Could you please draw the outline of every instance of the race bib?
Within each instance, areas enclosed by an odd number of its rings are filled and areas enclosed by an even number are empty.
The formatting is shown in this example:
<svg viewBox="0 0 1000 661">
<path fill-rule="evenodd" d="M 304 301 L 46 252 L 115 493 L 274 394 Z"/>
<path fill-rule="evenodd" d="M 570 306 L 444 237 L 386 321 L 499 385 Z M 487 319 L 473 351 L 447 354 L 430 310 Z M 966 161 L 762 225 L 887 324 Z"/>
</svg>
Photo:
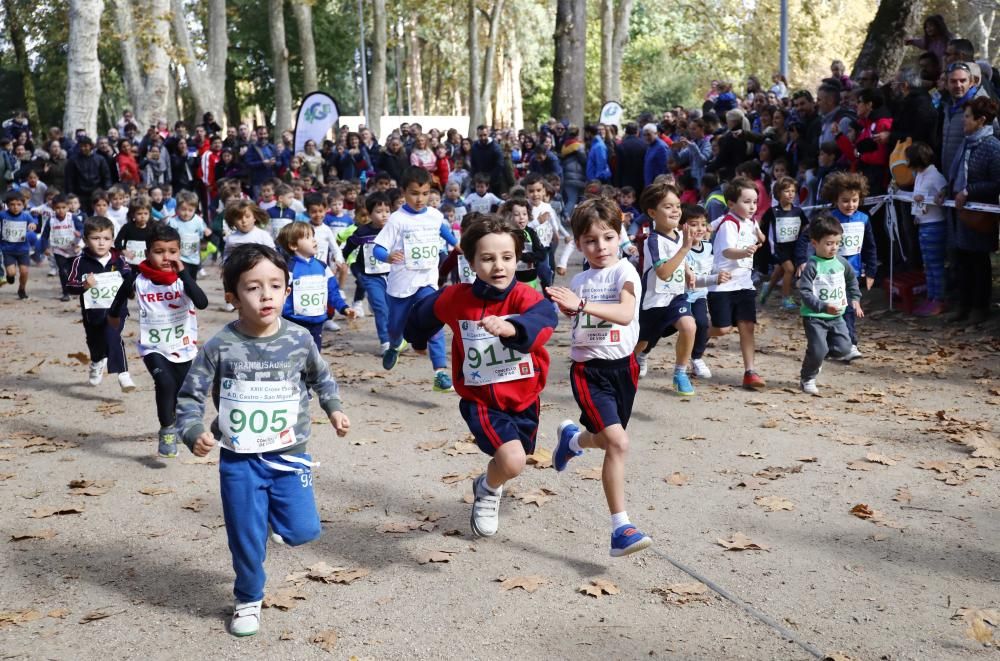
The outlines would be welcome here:
<svg viewBox="0 0 1000 661">
<path fill-rule="evenodd" d="M 471 320 L 461 320 L 459 324 L 464 351 L 463 366 L 464 381 L 468 385 L 483 385 L 506 382 L 528 378 L 535 374 L 531 354 L 523 354 L 502 344 L 499 337 L 494 336 L 479 326 L 479 322 Z"/>
<path fill-rule="evenodd" d="M 595 317 L 588 313 L 580 313 L 574 319 L 573 337 L 572 341 L 574 345 L 583 346 L 596 346 L 615 347 L 621 344 L 622 327 L 605 320 Z"/>
<path fill-rule="evenodd" d="M 476 274 L 469 263 L 465 256 L 460 254 L 457 258 L 458 264 L 458 273 L 459 281 L 462 283 L 472 284 L 476 278 Z"/>
<path fill-rule="evenodd" d="M 795 217 L 790 218 L 777 218 L 775 226 L 776 243 L 787 243 L 796 241 L 798 237 L 801 224 L 800 218 Z"/>
<path fill-rule="evenodd" d="M 550 244 L 554 234 L 554 229 L 549 221 L 544 222 L 540 221 L 535 229 L 537 235 L 540 243 L 547 248 Z"/>
<path fill-rule="evenodd" d="M 377 275 L 389 273 L 391 269 L 391 265 L 376 258 L 374 251 L 377 244 L 371 243 L 367 243 L 362 246 L 363 252 L 365 273 L 371 275 Z"/>
<path fill-rule="evenodd" d="M 818 274 L 813 281 L 813 294 L 823 305 L 832 304 L 843 310 L 847 305 L 846 286 L 845 277 L 843 272 L 835 272 L 837 273 Z"/>
<path fill-rule="evenodd" d="M 516 266 L 516 271 L 526 271 L 535 268 L 534 266 L 527 263 L 523 261 L 519 260 Z M 532 242 L 526 240 L 523 245 L 522 251 L 522 255 L 528 254 L 532 253 L 534 249 Z"/>
<path fill-rule="evenodd" d="M 328 290 L 326 275 L 310 275 L 294 279 L 292 283 L 293 309 L 295 315 L 312 317 L 326 315 Z"/>
<path fill-rule="evenodd" d="M 65 227 L 52 227 L 50 231 L 50 245 L 54 248 L 63 249 L 67 249 L 71 247 L 76 243 L 77 239 L 74 228 L 70 226 Z"/>
<path fill-rule="evenodd" d="M 865 223 L 844 223 L 842 241 L 839 250 L 839 255 L 847 257 L 859 254 L 861 250 L 865 229 Z"/>
<path fill-rule="evenodd" d="M 3 241 L 13 243 L 20 243 L 26 241 L 28 223 L 25 221 L 15 221 L 7 220 L 3 222 L 2 235 L 0 237 Z"/>
<path fill-rule="evenodd" d="M 685 289 L 685 279 L 686 273 L 683 263 L 673 272 L 668 280 L 663 280 L 656 276 L 655 291 L 658 294 L 679 295 L 684 293 Z"/>
<path fill-rule="evenodd" d="M 408 230 L 404 232 L 403 248 L 405 259 L 405 267 L 410 270 L 426 270 L 437 268 L 440 239 L 439 227 L 428 226 L 423 228 Z"/>
<path fill-rule="evenodd" d="M 200 261 L 200 239 L 191 235 L 182 235 L 181 237 L 180 250 L 182 259 L 193 260 L 197 262 Z M 143 251 L 145 251 L 145 247 L 143 247 Z"/>
<path fill-rule="evenodd" d="M 272 238 L 276 239 L 281 229 L 289 224 L 294 221 L 290 219 L 284 218 L 272 218 L 270 222 L 270 229 Z"/>
<path fill-rule="evenodd" d="M 96 280 L 96 284 L 84 292 L 84 309 L 109 309 L 123 281 L 122 274 L 118 271 L 111 272 L 99 273 L 92 274 Z"/>
<path fill-rule="evenodd" d="M 191 322 L 194 318 L 186 306 L 179 309 L 161 309 L 153 311 L 142 309 L 140 316 L 140 344 L 149 347 L 155 347 L 170 353 L 176 352 L 196 342 L 196 337 Z"/>
<path fill-rule="evenodd" d="M 294 445 L 296 441 L 294 426 L 299 414 L 299 389 L 293 381 L 243 381 L 225 378 L 221 380 L 219 400 L 219 427 L 222 434 L 220 442 L 223 447 L 238 453 L 255 453 L 275 451 Z"/>
<path fill-rule="evenodd" d="M 138 264 L 146 259 L 147 244 L 143 241 L 132 240 L 126 241 L 125 248 L 127 251 L 132 252 L 134 256 L 132 258 L 127 260 L 129 264 Z"/>
</svg>

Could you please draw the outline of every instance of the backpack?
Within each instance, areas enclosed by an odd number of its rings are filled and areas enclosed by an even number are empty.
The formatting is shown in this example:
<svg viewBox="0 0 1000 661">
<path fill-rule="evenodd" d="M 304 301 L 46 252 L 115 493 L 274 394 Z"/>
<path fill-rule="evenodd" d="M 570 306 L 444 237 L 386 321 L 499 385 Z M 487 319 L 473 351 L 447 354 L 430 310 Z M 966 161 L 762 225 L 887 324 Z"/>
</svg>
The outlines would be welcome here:
<svg viewBox="0 0 1000 661">
<path fill-rule="evenodd" d="M 912 169 L 908 166 L 908 162 L 905 153 L 906 149 L 912 144 L 912 138 L 908 138 L 898 141 L 890 155 L 889 162 L 889 167 L 892 178 L 896 184 L 900 188 L 912 190 L 915 180 L 915 176 Z"/>
</svg>

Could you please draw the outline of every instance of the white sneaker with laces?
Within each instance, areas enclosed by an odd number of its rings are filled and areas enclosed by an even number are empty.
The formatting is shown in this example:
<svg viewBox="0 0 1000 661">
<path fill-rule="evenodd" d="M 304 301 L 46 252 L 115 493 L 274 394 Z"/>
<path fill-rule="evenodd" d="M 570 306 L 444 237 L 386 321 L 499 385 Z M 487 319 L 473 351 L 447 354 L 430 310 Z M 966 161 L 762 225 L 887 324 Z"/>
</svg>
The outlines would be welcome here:
<svg viewBox="0 0 1000 661">
<path fill-rule="evenodd" d="M 118 374 L 118 379 L 121 390 L 126 393 L 132 392 L 136 390 L 136 386 L 128 372 L 123 372 Z"/>
<path fill-rule="evenodd" d="M 366 316 L 364 302 L 359 300 L 352 305 L 352 308 L 355 312 L 357 318 L 362 318 Z"/>
<path fill-rule="evenodd" d="M 380 347 L 378 351 L 377 350 L 377 355 L 381 356 L 390 348 L 390 344 L 389 342 L 385 342 L 380 344 Z"/>
<path fill-rule="evenodd" d="M 849 353 L 839 359 L 843 362 L 848 363 L 858 358 L 861 358 L 863 354 L 858 349 L 857 345 L 852 345 Z"/>
<path fill-rule="evenodd" d="M 646 376 L 648 369 L 648 355 L 644 353 L 640 352 L 636 354 L 636 358 L 639 368 L 639 377 L 642 378 Z"/>
<path fill-rule="evenodd" d="M 259 632 L 262 601 L 260 601 L 242 603 L 238 602 L 234 605 L 233 615 L 230 624 L 230 631 L 232 635 L 241 637 L 246 636 L 250 636 Z"/>
<path fill-rule="evenodd" d="M 815 396 L 819 394 L 815 379 L 808 379 L 810 380 L 801 381 L 800 385 L 802 392 Z"/>
<path fill-rule="evenodd" d="M 691 374 L 697 378 L 708 379 L 712 377 L 711 371 L 703 359 L 691 359 Z"/>
<path fill-rule="evenodd" d="M 89 383 L 93 386 L 98 386 L 102 382 L 107 360 L 106 358 L 99 361 L 90 363 L 89 374 Z"/>
<path fill-rule="evenodd" d="M 329 321 L 324 322 L 323 329 L 331 331 L 338 331 L 342 328 L 337 323 L 332 320 L 327 320 Z"/>
<path fill-rule="evenodd" d="M 471 529 L 478 536 L 487 537 L 495 535 L 498 529 L 499 521 L 499 507 L 503 489 L 495 495 L 485 489 L 486 474 L 482 473 L 473 483 L 474 501 L 471 516 Z"/>
</svg>

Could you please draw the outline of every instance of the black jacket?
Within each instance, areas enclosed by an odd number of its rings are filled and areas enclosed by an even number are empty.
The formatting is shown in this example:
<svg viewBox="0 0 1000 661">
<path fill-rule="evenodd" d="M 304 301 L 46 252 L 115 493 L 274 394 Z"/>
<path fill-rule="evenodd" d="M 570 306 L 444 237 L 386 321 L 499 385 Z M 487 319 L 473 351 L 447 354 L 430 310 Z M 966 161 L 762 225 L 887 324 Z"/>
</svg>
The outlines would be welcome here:
<svg viewBox="0 0 1000 661">
<path fill-rule="evenodd" d="M 67 192 L 78 195 L 83 203 L 87 204 L 94 190 L 111 188 L 112 180 L 109 167 L 105 158 L 93 151 L 88 157 L 78 153 L 68 159 L 65 172 L 65 187 Z"/>
<path fill-rule="evenodd" d="M 616 168 L 614 174 L 614 185 L 619 188 L 626 186 L 630 186 L 635 189 L 637 196 L 642 192 L 644 181 L 644 159 L 647 146 L 644 140 L 636 135 L 628 135 L 615 147 L 616 161 Z"/>
</svg>

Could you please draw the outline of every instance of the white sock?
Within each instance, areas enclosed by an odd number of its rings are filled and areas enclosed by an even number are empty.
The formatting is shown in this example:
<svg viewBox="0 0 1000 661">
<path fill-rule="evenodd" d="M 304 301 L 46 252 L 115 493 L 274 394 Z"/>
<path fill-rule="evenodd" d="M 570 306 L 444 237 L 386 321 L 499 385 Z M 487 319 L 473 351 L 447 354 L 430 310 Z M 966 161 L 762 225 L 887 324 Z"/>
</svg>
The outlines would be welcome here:
<svg viewBox="0 0 1000 661">
<path fill-rule="evenodd" d="M 499 488 L 495 489 L 489 486 L 487 479 L 483 479 L 480 483 L 482 490 L 491 495 L 497 496 L 501 495 L 503 488 L 502 484 Z"/>
<path fill-rule="evenodd" d="M 577 432 L 577 433 L 573 435 L 569 443 L 569 448 L 575 452 L 579 452 L 583 450 L 579 443 L 581 432 Z"/>
<path fill-rule="evenodd" d="M 623 511 L 611 515 L 611 529 L 613 534 L 620 527 L 631 523 L 627 514 L 627 512 Z"/>
<path fill-rule="evenodd" d="M 686 364 L 682 365 L 678 364 L 679 365 L 675 365 L 674 372 L 677 373 L 686 373 L 688 369 L 688 367 Z"/>
</svg>

